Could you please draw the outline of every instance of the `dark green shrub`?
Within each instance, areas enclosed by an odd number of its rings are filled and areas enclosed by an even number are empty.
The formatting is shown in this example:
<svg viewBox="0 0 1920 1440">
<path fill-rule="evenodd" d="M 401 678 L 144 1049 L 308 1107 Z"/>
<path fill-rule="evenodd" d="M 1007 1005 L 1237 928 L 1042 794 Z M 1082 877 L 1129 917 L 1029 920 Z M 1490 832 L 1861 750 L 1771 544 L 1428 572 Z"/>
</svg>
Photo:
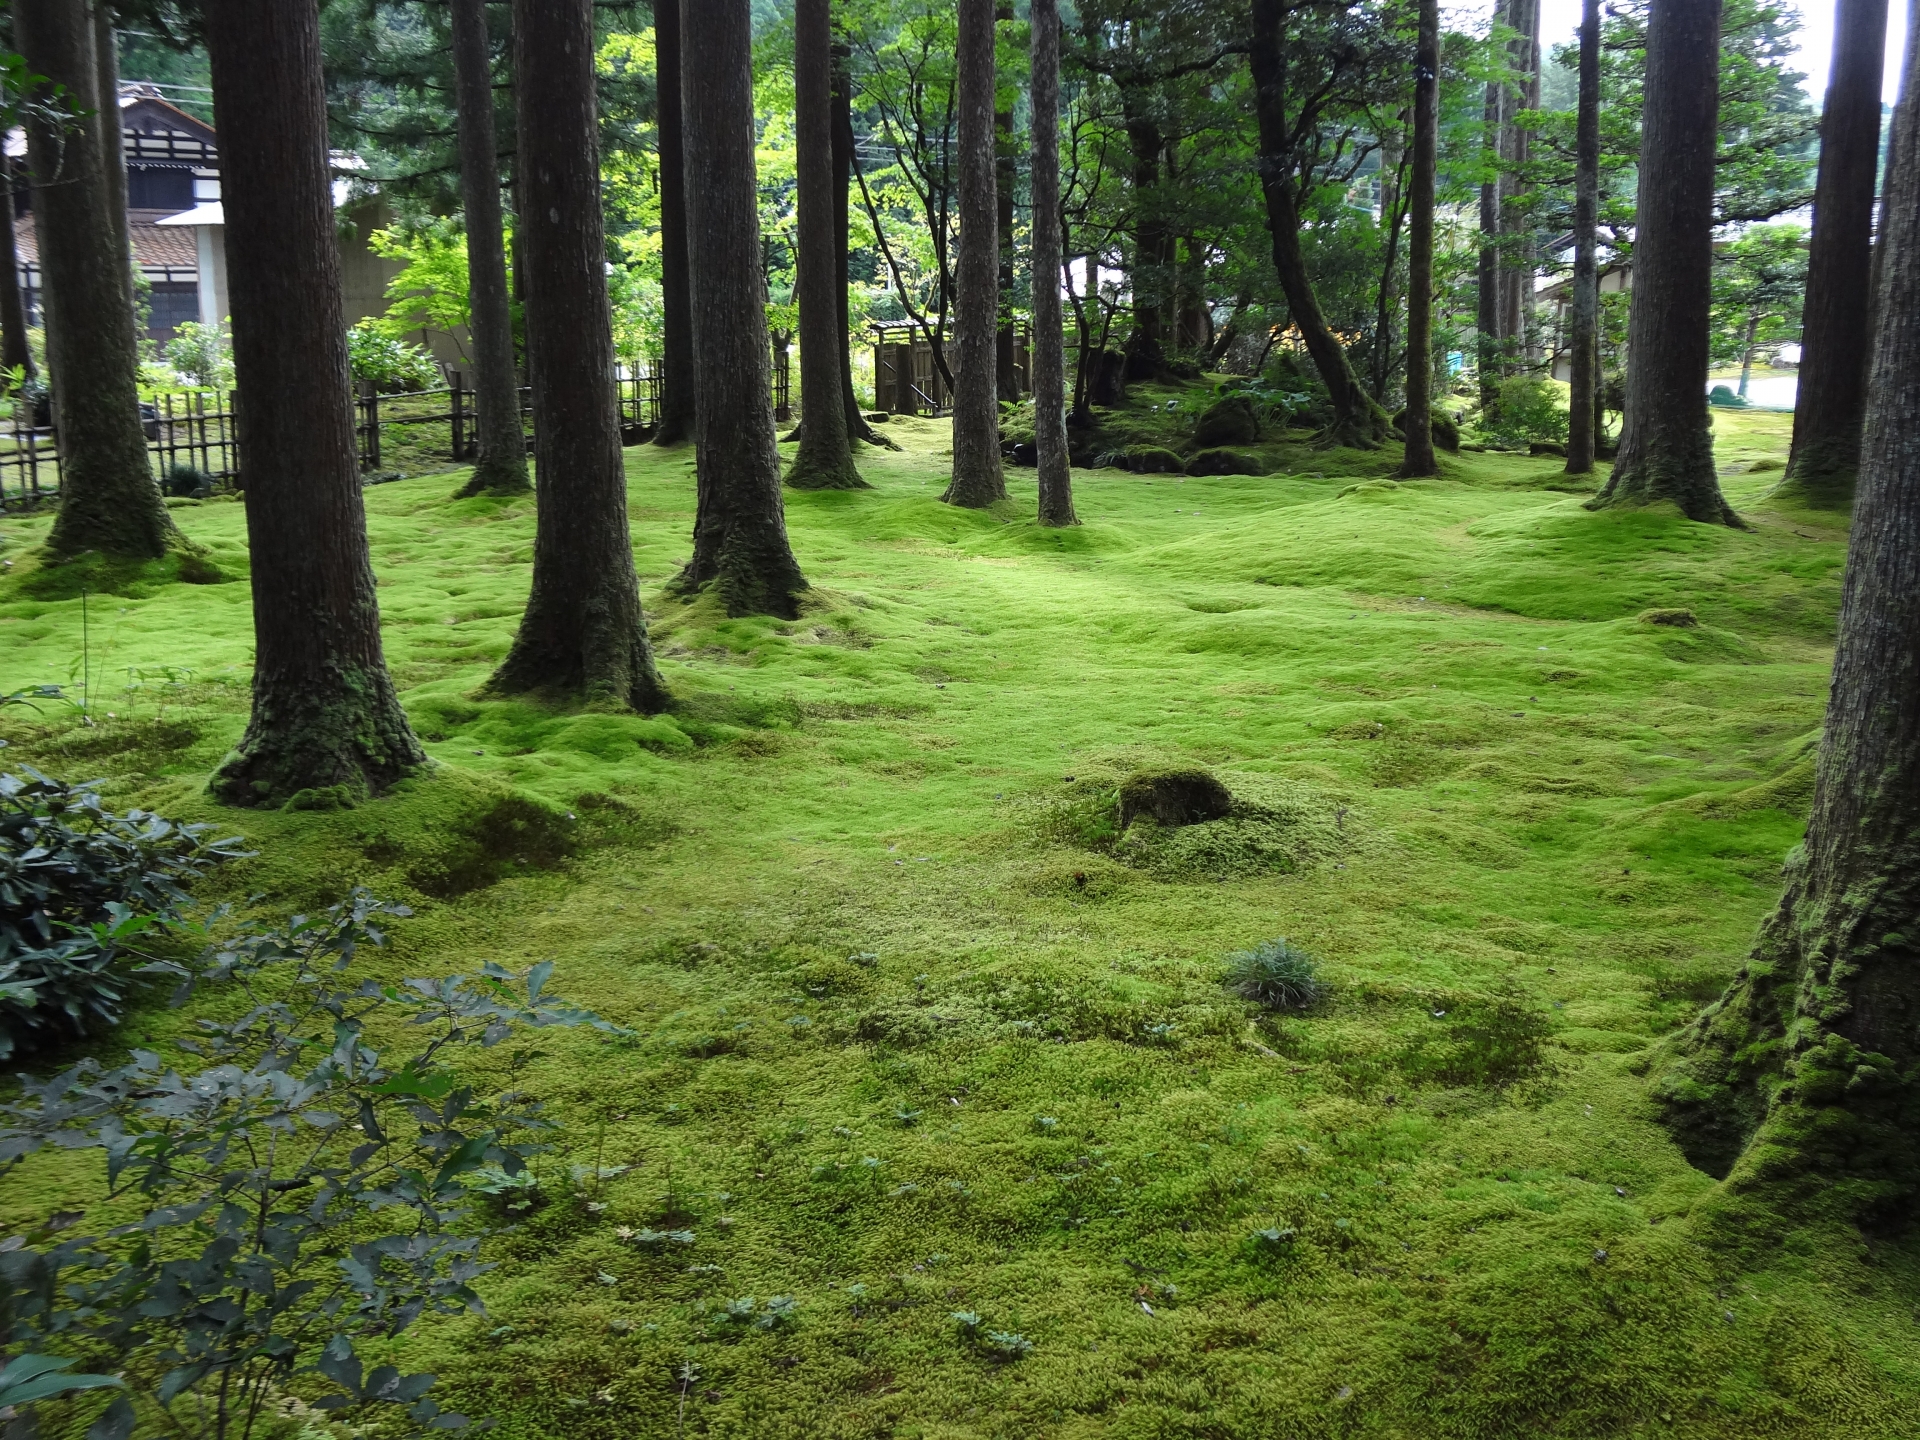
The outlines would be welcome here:
<svg viewBox="0 0 1920 1440">
<path fill-rule="evenodd" d="M 1493 404 L 1481 418 L 1481 427 L 1496 444 L 1517 449 L 1536 441 L 1565 443 L 1568 433 L 1568 415 L 1557 389 L 1551 382 L 1537 376 L 1515 376 L 1503 383 Z"/>
<path fill-rule="evenodd" d="M 1228 956 L 1226 983 L 1236 994 L 1271 1009 L 1308 1008 L 1318 1000 L 1322 992 L 1317 963 L 1306 951 L 1292 945 L 1284 937 L 1260 943 L 1250 951 L 1237 952 Z"/>
<path fill-rule="evenodd" d="M 145 931 L 176 922 L 189 900 L 184 885 L 213 866 L 242 854 L 238 838 L 209 841 L 210 825 L 181 825 L 137 808 L 120 815 L 103 807 L 94 784 L 70 785 L 25 768 L 23 775 L 0 775 L 0 1058 L 52 1031 L 74 1036 L 118 1020 L 131 977 L 125 960 L 138 956 L 131 943 Z"/>
</svg>

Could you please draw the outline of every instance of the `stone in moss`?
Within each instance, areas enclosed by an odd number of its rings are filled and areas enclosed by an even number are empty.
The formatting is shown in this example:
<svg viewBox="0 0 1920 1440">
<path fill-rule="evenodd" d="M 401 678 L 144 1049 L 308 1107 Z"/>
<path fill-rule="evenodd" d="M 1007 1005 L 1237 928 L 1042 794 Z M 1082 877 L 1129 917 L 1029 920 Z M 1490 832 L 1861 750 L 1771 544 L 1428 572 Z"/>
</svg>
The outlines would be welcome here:
<svg viewBox="0 0 1920 1440">
<path fill-rule="evenodd" d="M 1457 454 L 1462 448 L 1458 423 L 1448 411 L 1436 408 L 1431 412 L 1431 427 L 1433 442 L 1437 448 Z M 1403 408 L 1392 417 L 1391 422 L 1395 429 L 1404 434 L 1406 412 Z"/>
<path fill-rule="evenodd" d="M 1124 452 L 1122 459 L 1126 468 L 1135 473 L 1144 474 L 1181 474 L 1185 472 L 1185 462 L 1177 453 L 1162 446 L 1135 446 Z"/>
<path fill-rule="evenodd" d="M 1195 424 L 1193 439 L 1195 444 L 1204 448 L 1255 443 L 1261 435 L 1261 416 L 1255 403 L 1248 395 L 1233 393 L 1224 396 L 1203 412 Z"/>
<path fill-rule="evenodd" d="M 1640 623 L 1677 628 L 1696 628 L 1700 622 L 1690 609 L 1678 608 L 1660 608 L 1643 611 L 1638 617 Z"/>
<path fill-rule="evenodd" d="M 1175 828 L 1224 818 L 1232 812 L 1232 795 L 1218 779 L 1202 768 L 1191 767 L 1139 771 L 1128 777 L 1119 788 L 1120 824 L 1123 830 L 1139 817 L 1146 816 L 1165 828 Z"/>
<path fill-rule="evenodd" d="M 1225 448 L 1215 448 L 1200 451 L 1188 460 L 1185 473 L 1191 476 L 1262 475 L 1267 474 L 1267 466 L 1257 457 L 1243 452 Z"/>
</svg>

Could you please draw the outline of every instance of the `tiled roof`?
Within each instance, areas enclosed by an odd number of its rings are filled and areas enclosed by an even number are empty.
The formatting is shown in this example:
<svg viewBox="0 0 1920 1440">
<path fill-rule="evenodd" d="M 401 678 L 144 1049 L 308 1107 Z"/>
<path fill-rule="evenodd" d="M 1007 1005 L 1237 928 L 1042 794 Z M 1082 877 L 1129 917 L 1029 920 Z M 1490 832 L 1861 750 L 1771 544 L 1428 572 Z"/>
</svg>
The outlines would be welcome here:
<svg viewBox="0 0 1920 1440">
<path fill-rule="evenodd" d="M 169 212 L 157 211 L 132 211 L 130 215 L 130 230 L 136 261 L 144 267 L 164 267 L 193 270 L 198 266 L 196 236 L 190 228 L 165 228 L 152 223 Z M 27 215 L 15 219 L 16 246 L 22 264 L 38 265 L 39 257 L 35 217 Z"/>
</svg>

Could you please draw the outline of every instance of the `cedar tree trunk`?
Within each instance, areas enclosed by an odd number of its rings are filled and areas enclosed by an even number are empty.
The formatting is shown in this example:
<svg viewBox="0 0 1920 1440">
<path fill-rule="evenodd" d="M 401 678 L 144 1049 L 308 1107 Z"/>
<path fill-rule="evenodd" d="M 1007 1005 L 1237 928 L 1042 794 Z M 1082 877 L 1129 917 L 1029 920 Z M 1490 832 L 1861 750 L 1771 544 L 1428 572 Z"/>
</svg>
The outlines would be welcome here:
<svg viewBox="0 0 1920 1440">
<path fill-rule="evenodd" d="M 515 0 L 514 24 L 520 250 L 536 450 L 536 531 L 530 596 L 510 652 L 488 685 L 497 693 L 543 693 L 579 699 L 594 707 L 656 711 L 668 700 L 650 652 L 632 558 L 615 376 L 600 191 L 592 0 Z"/>
<path fill-rule="evenodd" d="M 1164 143 L 1161 131 L 1145 107 L 1151 102 L 1143 84 L 1136 82 L 1122 88 L 1123 117 L 1131 163 L 1130 182 L 1133 261 L 1129 278 L 1132 297 L 1132 327 L 1125 345 L 1127 381 L 1165 379 L 1167 371 L 1162 303 L 1169 238 L 1159 211 L 1158 187 Z"/>
<path fill-rule="evenodd" d="M 1838 0 L 1835 21 L 1835 53 L 1821 121 L 1820 156 L 1803 316 L 1802 351 L 1787 480 L 1781 491 L 1817 507 L 1844 509 L 1851 503 L 1864 407 L 1870 321 L 1874 197 L 1878 170 L 1887 0 Z"/>
<path fill-rule="evenodd" d="M 1293 320 L 1301 332 L 1314 365 L 1329 393 L 1335 421 L 1320 438 L 1320 444 L 1376 448 L 1392 434 L 1388 415 L 1358 383 L 1343 347 L 1330 331 L 1312 289 L 1299 240 L 1300 222 L 1292 142 L 1287 114 L 1287 80 L 1283 33 L 1289 0 L 1253 0 L 1252 13 L 1253 34 L 1250 57 L 1259 129 L 1259 165 L 1275 266 Z"/>
<path fill-rule="evenodd" d="M 1629 336 L 1625 423 L 1612 475 L 1589 509 L 1673 501 L 1690 520 L 1738 525 L 1717 483 L 1706 391 L 1709 355 L 1713 212 L 1721 0 L 1653 0 L 1648 27 L 1645 94 Z"/>
<path fill-rule="evenodd" d="M 996 222 L 999 250 L 999 307 L 996 332 L 996 380 L 999 400 L 1015 403 L 1021 398 L 1014 358 L 1014 292 L 1015 276 L 1014 215 L 1017 180 L 1012 111 L 995 111 L 996 167 Z M 997 12 L 997 19 L 1012 19 L 1011 6 L 1002 5 Z"/>
<path fill-rule="evenodd" d="M 451 0 L 452 49 L 455 66 L 462 194 L 465 209 L 478 442 L 477 464 L 461 495 L 520 493 L 529 489 L 508 284 L 495 123 L 492 58 L 485 0 Z"/>
<path fill-rule="evenodd" d="M 1598 376 L 1598 295 L 1597 240 L 1599 184 L 1600 25 L 1598 0 L 1583 0 L 1579 60 L 1579 91 L 1576 130 L 1576 163 L 1573 235 L 1575 251 L 1569 310 L 1571 361 L 1568 447 L 1565 474 L 1589 474 L 1595 460 Z"/>
<path fill-rule="evenodd" d="M 686 199 L 686 156 L 683 117 L 681 0 L 654 0 L 662 252 L 661 256 L 663 341 L 655 445 L 679 446 L 694 436 L 696 405 Z"/>
<path fill-rule="evenodd" d="M 206 0 L 206 33 L 216 108 L 222 123 L 222 184 L 255 637 L 252 714 L 239 748 L 222 763 L 211 788 L 230 804 L 338 805 L 395 782 L 426 759 L 400 707 L 384 660 L 355 443 L 316 0 Z"/>
<path fill-rule="evenodd" d="M 47 543 L 52 555 L 69 558 L 87 552 L 146 560 L 183 545 L 152 476 L 139 409 L 128 253 L 113 222 L 98 124 L 29 123 L 27 139 L 47 315 L 48 362 L 54 387 L 62 469 L 61 506 Z M 13 9 L 15 40 L 30 70 L 66 87 L 73 105 L 93 111 L 98 105 L 93 29 L 84 0 L 18 0 Z"/>
<path fill-rule="evenodd" d="M 866 489 L 852 458 L 844 395 L 842 355 L 846 347 L 845 292 L 840 280 L 833 157 L 832 40 L 829 0 L 796 0 L 794 43 L 797 265 L 802 431 L 787 482 L 796 489 Z"/>
<path fill-rule="evenodd" d="M 686 592 L 714 584 L 728 614 L 798 615 L 798 595 L 808 587 L 787 540 L 770 395 L 769 338 L 765 312 L 755 164 L 756 135 L 751 82 L 751 17 L 749 0 L 705 0 L 697 33 L 682 33 L 682 90 L 686 171 L 700 179 L 687 196 L 697 408 L 698 496 L 693 557 L 676 582 Z"/>
<path fill-rule="evenodd" d="M 1696 1165 L 1730 1177 L 1731 1188 L 1853 1219 L 1909 1220 L 1920 1168 L 1920 731 L 1920 340 L 1920 42 L 1910 48 L 1897 132 L 1877 329 L 1830 695 L 1806 839 L 1788 858 L 1785 891 L 1744 969 L 1724 996 L 1679 1038 L 1673 1063 L 1656 1087 L 1670 1122 Z"/>
<path fill-rule="evenodd" d="M 93 46 L 99 102 L 95 122 L 99 131 L 108 213 L 115 230 L 115 240 L 122 258 L 122 277 L 125 285 L 127 312 L 133 325 L 136 351 L 144 337 L 135 308 L 134 267 L 128 210 L 128 184 L 124 156 L 124 137 L 118 100 L 119 71 L 113 17 L 104 0 L 94 0 L 93 23 Z"/>
<path fill-rule="evenodd" d="M 983 508 L 1007 499 L 999 449 L 996 341 L 998 307 L 995 145 L 995 12 L 993 0 L 958 0 L 957 78 L 959 251 L 955 269 L 952 420 L 953 478 L 942 499 L 968 508 Z"/>
<path fill-rule="evenodd" d="M 1405 445 L 1401 479 L 1437 475 L 1438 471 L 1432 435 L 1432 335 L 1435 185 L 1437 166 L 1439 31 L 1438 0 L 1420 0 L 1416 49 L 1412 163 L 1410 180 L 1409 295 L 1406 372 Z"/>
<path fill-rule="evenodd" d="M 843 403 L 849 437 L 896 451 L 902 447 L 876 431 L 866 418 L 854 389 L 850 324 L 850 198 L 855 139 L 852 127 L 850 78 L 845 62 L 851 48 L 838 42 L 832 49 L 833 167 L 836 264 L 836 290 L 839 315 L 837 336 L 839 349 Z"/>
<path fill-rule="evenodd" d="M 1060 32 L 1056 0 L 1032 0 L 1030 14 L 1031 78 L 1030 91 L 1032 223 L 1031 254 L 1033 339 L 1031 355 L 1040 524 L 1051 526 L 1077 525 L 1072 499 L 1069 451 L 1065 420 L 1064 336 L 1061 299 L 1062 221 L 1060 212 L 1058 123 Z"/>
<path fill-rule="evenodd" d="M 1504 130 L 1506 87 L 1503 80 L 1494 80 L 1486 85 L 1483 112 L 1483 147 L 1490 162 L 1490 173 L 1480 187 L 1478 215 L 1480 239 L 1478 254 L 1476 303 L 1477 375 L 1480 404 L 1484 411 L 1495 405 L 1505 371 L 1499 324 L 1499 257 L 1498 238 L 1501 195 L 1499 160 Z M 1506 0 L 1496 0 L 1491 22 L 1496 27 L 1507 22 Z"/>
</svg>

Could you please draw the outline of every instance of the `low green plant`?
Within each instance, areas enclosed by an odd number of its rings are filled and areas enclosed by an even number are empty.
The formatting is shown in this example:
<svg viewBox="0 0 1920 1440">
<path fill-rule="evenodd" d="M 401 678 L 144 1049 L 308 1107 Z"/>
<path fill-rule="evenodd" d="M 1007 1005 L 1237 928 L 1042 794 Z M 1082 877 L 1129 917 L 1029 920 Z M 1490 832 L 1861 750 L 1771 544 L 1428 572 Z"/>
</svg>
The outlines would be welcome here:
<svg viewBox="0 0 1920 1440">
<path fill-rule="evenodd" d="M 1241 997 L 1271 1009 L 1308 1008 L 1323 994 L 1317 963 L 1310 954 L 1281 937 L 1227 956 L 1226 985 Z"/>
<path fill-rule="evenodd" d="M 358 382 L 369 382 L 382 394 L 415 392 L 440 385 L 440 373 L 430 353 L 421 347 L 400 341 L 387 332 L 378 320 L 362 320 L 348 330 L 348 350 L 352 376 Z"/>
<path fill-rule="evenodd" d="M 51 1225 L 11 1246 L 3 1270 L 11 1327 L 0 1340 L 111 1355 L 127 1389 L 115 1408 L 125 1421 L 179 1429 L 189 1410 L 205 1433 L 241 1440 L 263 1432 L 296 1374 L 330 1388 L 315 1407 L 330 1412 L 397 1404 L 419 1428 L 456 1429 L 468 1423 L 427 1397 L 435 1377 L 362 1364 L 357 1344 L 395 1336 L 425 1314 L 481 1310 L 472 1282 L 489 1268 L 476 1254 L 488 1224 L 469 1212 L 467 1174 L 487 1166 L 518 1175 L 549 1128 L 535 1099 L 511 1087 L 485 1099 L 461 1081 L 450 1056 L 467 1047 L 493 1047 L 527 1027 L 611 1025 L 546 993 L 551 962 L 518 976 L 490 962 L 480 973 L 390 982 L 366 963 L 386 939 L 377 922 L 411 913 L 360 890 L 327 911 L 272 927 L 248 926 L 189 961 L 155 963 L 177 982 L 171 1005 L 185 1007 L 206 986 L 238 995 L 176 1048 L 199 1069 L 142 1049 L 114 1070 L 87 1059 L 50 1078 L 22 1077 L 17 1099 L 0 1107 L 0 1165 L 10 1168 L 45 1148 L 102 1152 L 103 1203 L 139 1217 L 97 1236 L 68 1237 Z M 407 1034 L 410 1053 L 393 1057 L 375 1036 Z"/>
<path fill-rule="evenodd" d="M 185 322 L 178 327 L 175 338 L 166 344 L 163 353 L 167 363 L 185 384 L 225 392 L 234 387 L 234 367 L 229 336 L 224 322 L 207 325 L 196 322 Z"/>
<path fill-rule="evenodd" d="M 1564 443 L 1568 435 L 1568 414 L 1557 388 L 1550 382 L 1538 376 L 1514 376 L 1503 382 L 1493 402 L 1480 418 L 1480 428 L 1493 443 L 1510 448 L 1522 448 L 1534 442 Z"/>
<path fill-rule="evenodd" d="M 138 808 L 121 814 L 105 809 L 95 783 L 70 785 L 25 767 L 22 774 L 0 774 L 0 982 L 0 1059 L 55 1034 L 77 1037 L 117 1022 L 134 979 L 159 959 L 148 947 L 163 931 L 184 927 L 189 883 L 215 866 L 244 855 L 238 837 L 212 839 L 209 825 L 182 825 Z"/>
</svg>

